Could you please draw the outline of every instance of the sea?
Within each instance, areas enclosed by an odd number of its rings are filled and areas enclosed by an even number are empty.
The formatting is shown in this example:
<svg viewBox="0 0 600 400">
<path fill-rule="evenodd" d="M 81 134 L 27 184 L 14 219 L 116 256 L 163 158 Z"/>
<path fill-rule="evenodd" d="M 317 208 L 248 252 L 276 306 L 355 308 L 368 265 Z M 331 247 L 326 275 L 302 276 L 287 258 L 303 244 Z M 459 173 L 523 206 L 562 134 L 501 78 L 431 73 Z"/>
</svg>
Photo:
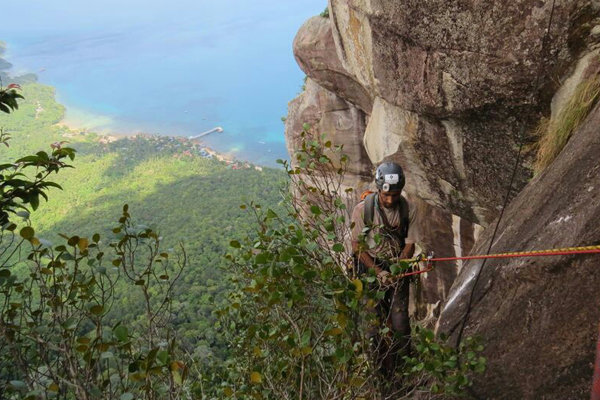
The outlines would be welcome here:
<svg viewBox="0 0 600 400">
<path fill-rule="evenodd" d="M 261 165 L 275 165 L 275 159 L 289 159 L 285 146 L 283 117 L 287 114 L 287 103 L 302 91 L 304 74 L 295 63 L 292 51 L 293 38 L 305 19 L 322 12 L 327 5 L 325 0 L 96 0 L 92 2 L 67 0 L 21 0 L 3 3 L 0 37 L 8 46 L 4 58 L 13 64 L 10 74 L 36 73 L 40 82 L 56 87 L 57 100 L 66 106 L 66 124 L 108 134 L 127 134 L 144 133 L 190 137 L 220 126 L 224 130 L 202 137 L 203 142 L 217 151 Z"/>
</svg>

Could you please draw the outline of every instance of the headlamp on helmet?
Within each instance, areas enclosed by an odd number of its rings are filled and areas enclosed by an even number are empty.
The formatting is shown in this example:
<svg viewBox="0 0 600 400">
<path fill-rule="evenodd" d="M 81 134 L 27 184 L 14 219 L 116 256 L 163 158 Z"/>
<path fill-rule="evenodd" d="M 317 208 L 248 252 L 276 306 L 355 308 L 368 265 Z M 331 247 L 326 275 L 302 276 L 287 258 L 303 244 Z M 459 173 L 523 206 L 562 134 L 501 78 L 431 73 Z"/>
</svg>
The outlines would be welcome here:
<svg viewBox="0 0 600 400">
<path fill-rule="evenodd" d="M 376 175 L 375 180 L 376 185 L 379 190 L 384 192 L 393 191 L 401 191 L 405 184 L 405 180 L 402 168 L 396 163 L 386 162 L 379 165 L 376 171 Z"/>
</svg>

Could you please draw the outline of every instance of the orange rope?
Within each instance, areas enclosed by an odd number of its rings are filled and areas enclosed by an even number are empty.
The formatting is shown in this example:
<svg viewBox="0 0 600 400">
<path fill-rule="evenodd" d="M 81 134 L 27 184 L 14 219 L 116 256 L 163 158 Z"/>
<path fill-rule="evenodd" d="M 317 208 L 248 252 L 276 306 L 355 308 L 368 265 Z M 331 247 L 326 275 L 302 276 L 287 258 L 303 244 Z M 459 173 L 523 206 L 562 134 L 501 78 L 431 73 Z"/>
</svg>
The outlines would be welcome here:
<svg viewBox="0 0 600 400">
<path fill-rule="evenodd" d="M 417 256 L 416 258 L 399 260 L 400 262 L 417 263 L 422 261 L 426 263 L 427 267 L 423 270 L 410 272 L 397 277 L 400 278 L 425 273 L 431 271 L 433 268 L 431 263 L 436 262 L 463 260 L 505 258 L 532 257 L 565 255 L 584 254 L 600 254 L 600 245 L 595 245 L 593 246 L 573 247 L 542 250 L 537 250 L 518 252 L 511 252 L 483 255 L 477 255 L 457 257 L 440 257 L 440 258 Z"/>
</svg>

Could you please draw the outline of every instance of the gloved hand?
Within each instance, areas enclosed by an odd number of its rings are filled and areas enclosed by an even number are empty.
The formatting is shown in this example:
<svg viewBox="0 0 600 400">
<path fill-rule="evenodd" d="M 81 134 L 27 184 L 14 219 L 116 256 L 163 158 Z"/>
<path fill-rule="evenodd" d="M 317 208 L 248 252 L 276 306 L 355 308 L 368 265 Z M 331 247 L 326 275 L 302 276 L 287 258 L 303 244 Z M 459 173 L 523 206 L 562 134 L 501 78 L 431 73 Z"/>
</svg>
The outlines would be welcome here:
<svg viewBox="0 0 600 400">
<path fill-rule="evenodd" d="M 385 287 L 388 286 L 393 283 L 391 274 L 388 271 L 382 270 L 376 275 L 381 286 Z"/>
</svg>

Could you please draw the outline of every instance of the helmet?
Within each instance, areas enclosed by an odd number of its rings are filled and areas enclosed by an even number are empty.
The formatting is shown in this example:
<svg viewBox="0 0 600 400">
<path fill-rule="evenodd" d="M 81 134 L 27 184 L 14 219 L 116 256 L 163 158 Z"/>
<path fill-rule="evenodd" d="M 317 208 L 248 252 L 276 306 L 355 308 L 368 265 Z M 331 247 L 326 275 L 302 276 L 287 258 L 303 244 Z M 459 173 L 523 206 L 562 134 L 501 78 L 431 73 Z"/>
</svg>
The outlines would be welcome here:
<svg viewBox="0 0 600 400">
<path fill-rule="evenodd" d="M 390 162 L 386 162 L 379 165 L 376 171 L 375 182 L 378 189 L 385 192 L 390 191 L 401 191 L 405 184 L 405 179 L 402 168 L 398 164 Z"/>
</svg>

